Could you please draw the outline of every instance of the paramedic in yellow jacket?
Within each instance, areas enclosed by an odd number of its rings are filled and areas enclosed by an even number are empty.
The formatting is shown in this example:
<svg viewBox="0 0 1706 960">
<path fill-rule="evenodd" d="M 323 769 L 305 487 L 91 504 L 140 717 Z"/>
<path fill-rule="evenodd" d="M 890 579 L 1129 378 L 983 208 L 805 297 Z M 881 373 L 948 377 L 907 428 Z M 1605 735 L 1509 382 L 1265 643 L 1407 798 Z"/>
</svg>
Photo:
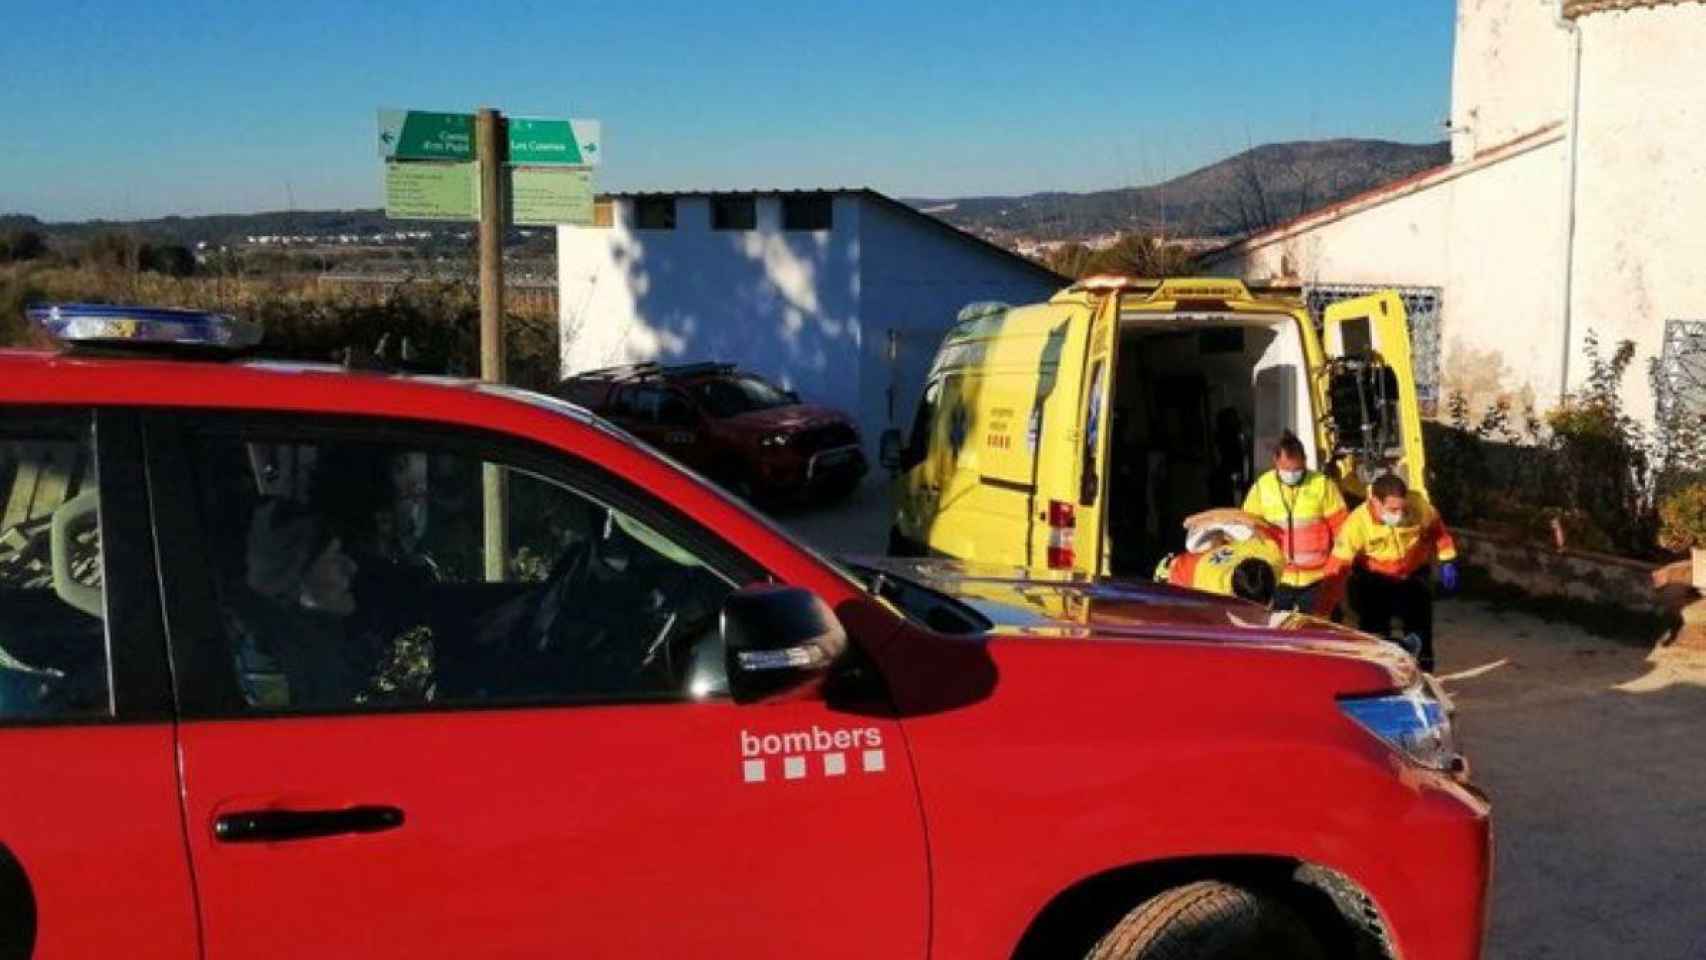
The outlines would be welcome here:
<svg viewBox="0 0 1706 960">
<path fill-rule="evenodd" d="M 1402 621 L 1407 643 L 1424 671 L 1433 671 L 1431 564 L 1439 560 L 1442 587 L 1452 593 L 1459 585 L 1455 545 L 1439 514 L 1421 493 L 1409 491 L 1403 479 L 1389 473 L 1373 481 L 1367 503 L 1356 510 L 1340 531 L 1329 568 L 1335 580 L 1349 571 L 1349 603 L 1362 630 L 1386 638 L 1394 615 Z"/>
<path fill-rule="evenodd" d="M 1248 493 L 1242 509 L 1261 518 L 1268 525 L 1264 533 L 1278 543 L 1286 561 L 1274 593 L 1273 608 L 1277 610 L 1295 609 L 1310 613 L 1326 613 L 1327 586 L 1324 581 L 1336 534 L 1348 515 L 1345 501 L 1336 480 L 1307 468 L 1305 449 L 1297 437 L 1288 432 L 1275 444 L 1272 469 L 1259 477 Z"/>
</svg>

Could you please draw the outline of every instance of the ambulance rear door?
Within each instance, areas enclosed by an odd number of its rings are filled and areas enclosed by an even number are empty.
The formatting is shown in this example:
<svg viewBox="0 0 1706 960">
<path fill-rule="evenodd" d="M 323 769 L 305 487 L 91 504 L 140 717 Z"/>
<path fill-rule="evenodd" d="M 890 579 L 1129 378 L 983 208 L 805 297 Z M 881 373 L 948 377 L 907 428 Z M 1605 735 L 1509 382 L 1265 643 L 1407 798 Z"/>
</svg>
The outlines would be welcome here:
<svg viewBox="0 0 1706 960">
<path fill-rule="evenodd" d="M 1068 509 L 1053 500 L 1044 505 L 1052 543 L 1064 542 L 1070 551 L 1070 562 L 1051 548 L 1049 567 L 1069 567 L 1094 576 L 1109 571 L 1105 509 L 1109 499 L 1110 472 L 1109 463 L 1112 428 L 1112 396 L 1116 377 L 1119 334 L 1119 293 L 1110 293 L 1095 308 L 1086 340 L 1082 394 L 1075 443 L 1078 465 L 1075 502 Z"/>
<path fill-rule="evenodd" d="M 1395 291 L 1389 290 L 1328 305 L 1323 316 L 1324 364 L 1316 371 L 1315 386 L 1322 459 L 1336 463 L 1347 492 L 1360 495 L 1375 477 L 1389 470 L 1396 471 L 1413 489 L 1426 490 L 1426 465 L 1408 322 L 1403 300 Z"/>
</svg>

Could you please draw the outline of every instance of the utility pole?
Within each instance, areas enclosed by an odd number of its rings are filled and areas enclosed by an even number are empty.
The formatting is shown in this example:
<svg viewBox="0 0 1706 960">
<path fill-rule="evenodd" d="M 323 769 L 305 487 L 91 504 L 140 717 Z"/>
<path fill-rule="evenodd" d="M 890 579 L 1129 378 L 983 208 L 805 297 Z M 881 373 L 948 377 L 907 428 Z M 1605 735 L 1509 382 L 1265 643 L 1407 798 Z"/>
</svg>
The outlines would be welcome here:
<svg viewBox="0 0 1706 960">
<path fill-rule="evenodd" d="M 476 116 L 476 148 L 479 165 L 480 191 L 479 253 L 481 322 L 480 327 L 481 379 L 491 382 L 504 382 L 506 367 L 502 324 L 504 315 L 503 240 L 505 213 L 503 206 L 502 176 L 507 134 L 505 120 L 496 109 L 481 107 Z"/>
<path fill-rule="evenodd" d="M 504 310 L 503 245 L 505 214 L 502 184 L 507 148 L 507 123 L 498 110 L 484 106 L 477 111 L 475 137 L 480 183 L 479 258 L 480 288 L 480 345 L 481 379 L 498 384 L 506 380 L 506 362 L 503 329 Z M 483 468 L 485 578 L 492 583 L 506 580 L 508 555 L 507 518 L 507 479 L 500 467 L 487 463 Z"/>
</svg>

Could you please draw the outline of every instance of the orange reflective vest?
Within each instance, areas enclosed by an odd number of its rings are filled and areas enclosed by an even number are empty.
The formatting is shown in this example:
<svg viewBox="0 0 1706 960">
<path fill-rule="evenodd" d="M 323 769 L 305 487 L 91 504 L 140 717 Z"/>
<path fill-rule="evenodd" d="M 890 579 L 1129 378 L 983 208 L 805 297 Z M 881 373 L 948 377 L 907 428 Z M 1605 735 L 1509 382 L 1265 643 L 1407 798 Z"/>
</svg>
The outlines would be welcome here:
<svg viewBox="0 0 1706 960">
<path fill-rule="evenodd" d="M 1379 516 L 1377 503 L 1372 500 L 1355 511 L 1340 532 L 1334 547 L 1330 571 L 1335 574 L 1349 568 L 1361 558 L 1362 565 L 1371 572 L 1398 579 L 1408 577 L 1437 558 L 1441 563 L 1457 559 L 1456 547 L 1438 512 L 1421 493 L 1412 491 L 1407 496 L 1403 520 L 1396 526 L 1386 526 Z"/>
<path fill-rule="evenodd" d="M 1336 536 L 1347 517 L 1347 508 L 1338 484 L 1321 473 L 1309 471 L 1297 486 L 1287 486 L 1279 478 L 1276 471 L 1270 470 L 1259 477 L 1247 495 L 1242 509 L 1263 519 L 1267 525 L 1266 534 L 1278 543 L 1286 561 L 1280 584 L 1301 587 L 1315 583 L 1325 576 Z"/>
</svg>

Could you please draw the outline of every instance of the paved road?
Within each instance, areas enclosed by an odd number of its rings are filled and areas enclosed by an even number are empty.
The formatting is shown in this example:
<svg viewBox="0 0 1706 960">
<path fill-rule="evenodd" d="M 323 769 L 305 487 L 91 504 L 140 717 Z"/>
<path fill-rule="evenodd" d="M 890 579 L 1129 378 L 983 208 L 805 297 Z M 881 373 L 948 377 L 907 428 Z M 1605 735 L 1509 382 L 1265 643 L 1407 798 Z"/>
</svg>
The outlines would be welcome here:
<svg viewBox="0 0 1706 960">
<path fill-rule="evenodd" d="M 1706 656 L 1661 655 L 1598 638 L 1568 624 L 1551 623 L 1470 600 L 1443 602 L 1438 609 L 1440 672 L 1459 706 L 1459 733 L 1479 783 L 1494 797 L 1497 847 L 1489 960 L 1701 960 L 1706 957 Z M 880 553 L 886 544 L 888 514 L 885 488 L 870 483 L 847 502 L 828 510 L 796 510 L 783 514 L 780 521 L 829 553 Z"/>
</svg>

